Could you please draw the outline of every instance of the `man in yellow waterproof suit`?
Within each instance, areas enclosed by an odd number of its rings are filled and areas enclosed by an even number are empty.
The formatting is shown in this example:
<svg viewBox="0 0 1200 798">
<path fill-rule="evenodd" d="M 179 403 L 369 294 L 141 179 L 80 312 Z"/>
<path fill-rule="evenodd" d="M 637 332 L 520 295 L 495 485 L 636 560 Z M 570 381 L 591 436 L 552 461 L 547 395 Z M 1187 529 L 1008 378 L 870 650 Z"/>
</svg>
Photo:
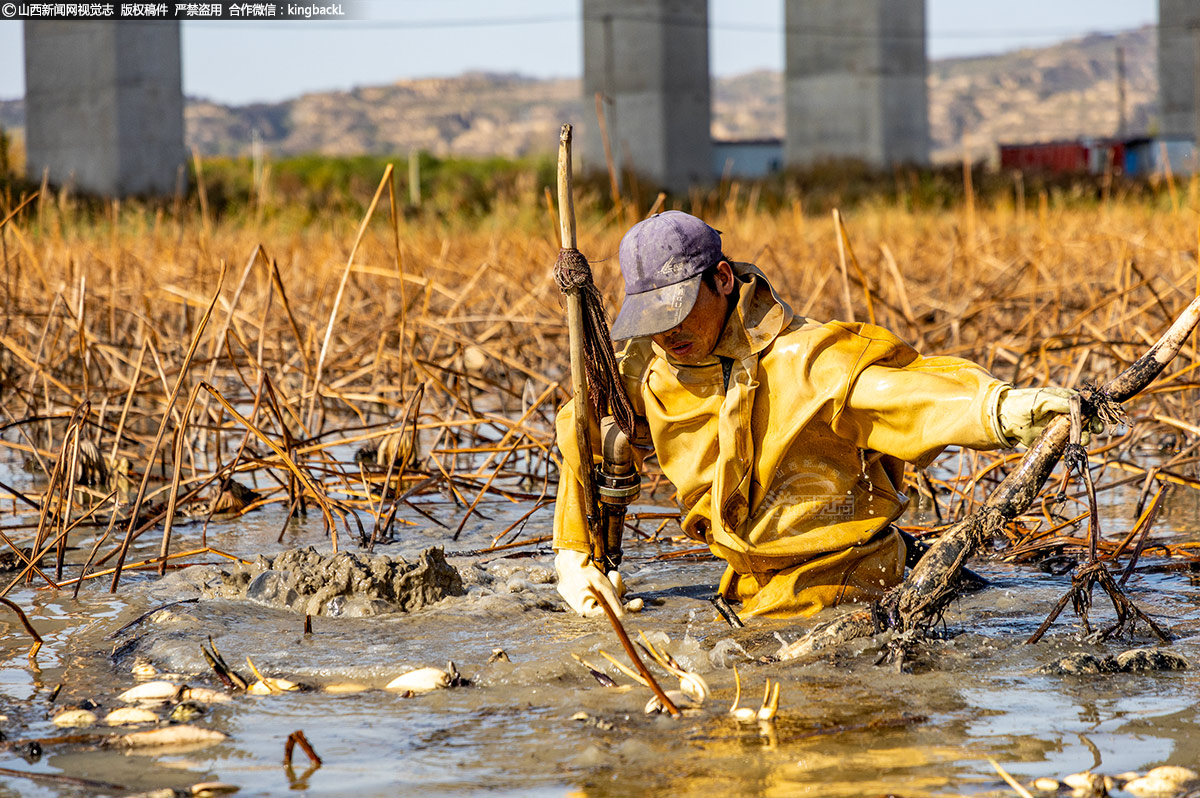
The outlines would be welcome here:
<svg viewBox="0 0 1200 798">
<path fill-rule="evenodd" d="M 1070 390 L 1016 389 L 963 358 L 922 356 L 890 332 L 868 324 L 815 321 L 795 316 L 755 265 L 730 262 L 723 253 L 719 233 L 694 216 L 670 210 L 638 223 L 624 236 L 618 252 L 627 295 L 612 328 L 612 339 L 627 342 L 619 355 L 620 374 L 638 418 L 633 445 L 644 457 L 652 449 L 684 508 L 682 530 L 729 564 L 718 587 L 721 597 L 741 604 L 739 616 L 794 617 L 844 602 L 875 600 L 903 578 L 905 542 L 892 524 L 908 503 L 901 491 L 905 461 L 926 466 L 947 446 L 993 449 L 1030 442 L 1056 414 L 1069 412 Z M 579 461 L 572 400 L 558 413 L 557 434 L 564 461 L 553 524 L 558 590 L 572 610 L 584 615 L 599 614 L 592 586 L 617 608 L 625 588 L 618 572 L 603 573 L 590 559 L 588 533 L 578 500 Z"/>
</svg>

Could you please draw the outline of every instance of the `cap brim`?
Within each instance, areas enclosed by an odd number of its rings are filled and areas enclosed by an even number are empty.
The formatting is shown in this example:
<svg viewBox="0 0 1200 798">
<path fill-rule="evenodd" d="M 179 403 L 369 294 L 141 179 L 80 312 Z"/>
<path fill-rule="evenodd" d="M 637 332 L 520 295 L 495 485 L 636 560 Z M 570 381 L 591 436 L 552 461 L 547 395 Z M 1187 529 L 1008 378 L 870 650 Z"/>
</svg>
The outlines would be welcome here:
<svg viewBox="0 0 1200 798">
<path fill-rule="evenodd" d="M 698 296 L 702 274 L 680 282 L 645 292 L 626 295 L 619 313 L 611 328 L 611 337 L 614 341 L 650 336 L 672 329 L 685 319 L 692 309 Z"/>
</svg>

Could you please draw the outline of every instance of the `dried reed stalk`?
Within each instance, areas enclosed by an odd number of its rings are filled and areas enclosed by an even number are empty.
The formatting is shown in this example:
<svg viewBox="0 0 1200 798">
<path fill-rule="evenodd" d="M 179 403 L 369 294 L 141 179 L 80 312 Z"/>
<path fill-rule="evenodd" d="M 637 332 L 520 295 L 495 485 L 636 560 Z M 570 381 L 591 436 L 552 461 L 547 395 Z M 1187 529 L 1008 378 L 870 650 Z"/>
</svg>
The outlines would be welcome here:
<svg viewBox="0 0 1200 798">
<path fill-rule="evenodd" d="M 187 372 L 221 291 L 227 270 L 225 262 L 222 260 L 221 271 L 212 299 L 198 324 L 180 370 L 177 380 L 168 397 L 166 410 L 163 414 L 154 442 L 150 449 L 150 459 L 143 473 L 136 498 L 133 503 L 126 535 L 120 549 L 109 592 L 115 593 L 120 579 L 122 564 L 127 554 L 138 519 L 139 512 L 151 471 L 151 466 L 161 444 L 172 409 L 184 382 Z"/>
<path fill-rule="evenodd" d="M 84 575 L 127 548 L 103 551 L 116 524 L 134 524 L 132 540 L 159 522 L 170 526 L 168 547 L 192 533 L 174 514 L 212 485 L 232 476 L 254 479 L 266 502 L 282 502 L 298 514 L 313 500 L 348 529 L 370 518 L 362 539 L 376 541 L 407 514 L 429 528 L 485 513 L 487 501 L 538 501 L 556 477 L 552 405 L 566 394 L 551 387 L 565 378 L 566 332 L 557 293 L 543 274 L 560 243 L 547 234 L 554 201 L 533 178 L 520 192 L 489 197 L 495 208 L 485 219 L 435 209 L 433 198 L 417 213 L 399 210 L 391 178 L 387 225 L 369 215 L 371 179 L 358 206 L 314 208 L 323 224 L 295 223 L 287 206 L 257 193 L 255 214 L 242 217 L 209 204 L 215 163 L 202 163 L 203 207 L 150 208 L 125 201 L 96 215 L 52 195 L 0 203 L 6 298 L 0 332 L 0 447 L 38 469 L 36 478 L 0 484 L 0 508 L 18 515 L 4 532 L 21 571 L 53 585 L 31 557 L 62 543 L 65 554 L 91 529 Z M 808 222 L 820 200 L 786 195 L 776 211 L 758 186 L 727 180 L 716 190 L 691 194 L 683 203 L 723 232 L 726 251 L 737 259 L 756 259 L 802 314 L 821 319 L 847 314 L 846 295 L 862 290 L 877 323 L 902 332 L 926 353 L 968 356 L 1017 384 L 1068 383 L 1086 374 L 1108 380 L 1130 360 L 1198 279 L 1195 258 L 1196 220 L 1141 199 L 1112 194 L 1108 210 L 1074 207 L 1044 193 L 1026 218 L 1012 210 L 1008 192 L 991 207 L 974 185 L 975 234 L 962 235 L 964 206 L 921 211 L 915 190 L 897 207 L 884 202 L 855 207 L 855 250 L 844 224 Z M 1193 411 L 1200 353 L 1192 336 L 1177 367 L 1137 407 L 1132 434 L 1089 454 L 1100 492 L 1131 478 L 1143 485 L 1140 512 L 1165 484 L 1200 489 L 1187 453 L 1200 442 Z M 391 504 L 374 496 L 386 474 L 366 473 L 368 489 L 344 452 L 389 424 L 421 385 L 420 460 L 401 477 Z M 1067 485 L 1067 504 L 1042 502 L 1004 528 L 999 554 L 1022 562 L 1079 552 L 1088 541 L 1055 513 L 1078 515 L 1079 487 Z M 943 464 L 924 479 L 945 521 L 961 520 L 1013 466 L 1003 453 L 985 453 Z M 583 188 L 578 192 L 579 246 L 594 254 L 595 285 L 611 299 L 621 292 L 614 254 L 624 229 L 607 187 Z M 86 399 L 96 410 L 77 428 L 100 445 L 115 474 L 107 485 L 69 487 L 72 414 Z M 1156 542 L 1156 528 L 1123 525 L 1117 539 L 1096 540 L 1098 557 L 1128 556 L 1142 543 L 1141 561 L 1168 555 L 1200 562 L 1196 546 Z M 191 359 L 186 352 L 217 276 L 217 262 L 231 253 L 251 253 L 238 279 Z M 205 391 L 187 418 L 171 395 L 189 372 L 200 375 L 251 423 L 241 429 Z M 681 201 L 647 193 L 631 180 L 622 206 L 634 218 Z M 167 423 L 188 433 L 173 440 L 170 468 L 156 439 Z M 855 259 L 856 251 L 882 253 L 877 275 Z M 1169 446 L 1179 454 L 1146 461 L 1145 446 Z M 273 440 L 305 479 L 264 444 Z M 542 407 L 525 417 L 535 397 L 550 388 Z M 328 411 L 319 430 L 304 422 Z M 350 242 L 329 231 L 356 229 Z M 41 546 L 32 546 L 44 510 Z M 649 485 L 663 484 L 652 463 Z M 337 285 L 336 302 L 321 292 Z"/>
</svg>

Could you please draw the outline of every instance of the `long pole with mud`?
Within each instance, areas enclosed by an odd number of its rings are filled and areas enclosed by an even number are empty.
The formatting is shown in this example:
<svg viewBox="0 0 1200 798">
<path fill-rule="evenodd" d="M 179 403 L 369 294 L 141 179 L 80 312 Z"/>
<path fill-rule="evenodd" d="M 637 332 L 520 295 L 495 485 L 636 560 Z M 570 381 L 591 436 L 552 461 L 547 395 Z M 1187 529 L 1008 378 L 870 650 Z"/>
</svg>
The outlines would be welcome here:
<svg viewBox="0 0 1200 798">
<path fill-rule="evenodd" d="M 1029 508 L 1070 442 L 1072 422 L 1066 415 L 1054 418 L 1026 453 L 1017 468 L 997 487 L 978 511 L 949 528 L 922 558 L 903 583 L 889 591 L 875 607 L 856 610 L 821 625 L 780 651 L 780 659 L 793 659 L 888 629 L 903 631 L 932 627 L 951 600 L 957 596 L 963 568 L 979 545 Z M 1149 351 L 1102 387 L 1084 394 L 1084 418 L 1113 411 L 1112 405 L 1124 402 L 1146 388 L 1178 353 L 1200 318 L 1200 296 L 1193 300 Z"/>
<path fill-rule="evenodd" d="M 571 380 L 574 403 L 575 430 L 580 461 L 579 473 L 581 510 L 589 531 L 593 559 L 601 563 L 606 559 L 605 542 L 598 528 L 598 505 L 593 474 L 593 455 L 591 437 L 592 406 L 588 392 L 588 380 L 586 368 L 584 299 L 579 286 L 568 286 L 559 278 L 567 305 Z M 557 167 L 557 182 L 561 248 L 560 260 L 578 253 L 572 188 L 573 174 L 571 146 L 572 128 L 569 123 L 561 127 Z M 556 263 L 556 278 L 560 271 Z"/>
</svg>

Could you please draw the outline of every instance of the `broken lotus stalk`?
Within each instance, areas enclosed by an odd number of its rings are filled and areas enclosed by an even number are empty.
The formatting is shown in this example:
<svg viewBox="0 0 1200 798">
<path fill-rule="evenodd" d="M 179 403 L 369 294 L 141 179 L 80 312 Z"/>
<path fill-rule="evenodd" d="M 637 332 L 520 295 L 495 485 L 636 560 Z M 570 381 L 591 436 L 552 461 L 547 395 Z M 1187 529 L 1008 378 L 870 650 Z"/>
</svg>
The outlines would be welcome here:
<svg viewBox="0 0 1200 798">
<path fill-rule="evenodd" d="M 1052 421 L 1025 454 L 1020 463 L 992 493 L 981 509 L 950 527 L 928 551 L 903 582 L 870 607 L 858 609 L 819 626 L 795 642 L 784 646 L 777 655 L 783 660 L 799 658 L 839 644 L 892 628 L 900 632 L 932 626 L 950 601 L 957 595 L 960 577 L 966 563 L 981 542 L 991 537 L 1006 523 L 1025 511 L 1033 502 L 1069 443 L 1071 420 L 1062 415 Z M 1193 300 L 1148 352 L 1092 394 L 1096 403 L 1089 402 L 1084 414 L 1093 415 L 1107 403 L 1122 403 L 1146 388 L 1178 353 L 1200 318 L 1200 296 Z"/>
</svg>

